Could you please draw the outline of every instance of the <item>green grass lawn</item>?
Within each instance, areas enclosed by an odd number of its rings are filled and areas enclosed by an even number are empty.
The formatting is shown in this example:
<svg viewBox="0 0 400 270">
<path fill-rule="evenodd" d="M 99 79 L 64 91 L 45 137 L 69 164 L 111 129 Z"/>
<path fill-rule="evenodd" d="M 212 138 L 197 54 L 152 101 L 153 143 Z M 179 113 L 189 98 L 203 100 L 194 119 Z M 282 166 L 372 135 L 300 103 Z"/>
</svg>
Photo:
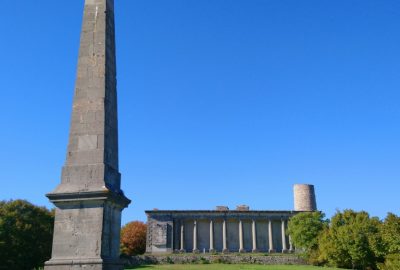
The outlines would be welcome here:
<svg viewBox="0 0 400 270">
<path fill-rule="evenodd" d="M 142 266 L 134 268 L 127 268 L 129 269 L 133 269 L 156 270 L 338 270 L 338 268 L 332 268 L 308 266 L 288 265 L 276 265 L 278 266 L 270 265 L 272 266 L 264 265 L 255 265 L 227 264 L 204 264 L 200 265 L 196 264 L 189 265 L 191 264 L 178 265 L 173 264 L 169 265 L 162 265 Z"/>
</svg>

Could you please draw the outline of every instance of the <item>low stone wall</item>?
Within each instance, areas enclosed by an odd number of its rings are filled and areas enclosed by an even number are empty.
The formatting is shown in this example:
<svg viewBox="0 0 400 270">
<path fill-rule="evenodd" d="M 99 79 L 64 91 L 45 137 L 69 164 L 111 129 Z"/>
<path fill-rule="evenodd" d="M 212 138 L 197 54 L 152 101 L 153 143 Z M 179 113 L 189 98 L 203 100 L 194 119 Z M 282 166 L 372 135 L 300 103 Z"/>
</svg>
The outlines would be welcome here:
<svg viewBox="0 0 400 270">
<path fill-rule="evenodd" d="M 155 264 L 203 264 L 214 263 L 237 264 L 251 264 L 274 265 L 280 265 L 284 264 L 289 265 L 305 265 L 306 263 L 304 260 L 295 255 L 267 255 L 259 254 L 261 255 L 241 254 L 218 255 L 196 254 L 191 255 L 183 254 L 173 254 L 169 255 L 143 255 L 123 258 L 126 267 Z"/>
</svg>

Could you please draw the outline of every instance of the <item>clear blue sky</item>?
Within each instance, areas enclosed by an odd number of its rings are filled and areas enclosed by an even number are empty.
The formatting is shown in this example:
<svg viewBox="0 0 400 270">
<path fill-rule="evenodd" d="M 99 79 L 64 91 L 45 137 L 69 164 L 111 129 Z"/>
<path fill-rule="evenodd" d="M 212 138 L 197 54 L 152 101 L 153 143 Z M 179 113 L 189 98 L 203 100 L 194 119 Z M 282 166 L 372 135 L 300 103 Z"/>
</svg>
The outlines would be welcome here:
<svg viewBox="0 0 400 270">
<path fill-rule="evenodd" d="M 338 1 L 256 0 L 116 0 L 120 149 L 120 167 L 123 190 L 133 202 L 123 213 L 123 223 L 136 219 L 145 220 L 144 209 L 212 209 L 217 205 L 227 205 L 232 208 L 239 204 L 248 204 L 253 209 L 278 209 L 289 210 L 293 208 L 292 187 L 293 183 L 312 183 L 316 186 L 318 206 L 330 216 L 338 209 L 350 208 L 369 211 L 373 215 L 384 217 L 388 211 L 400 214 L 399 194 L 400 184 L 400 1 L 342 0 Z M 51 206 L 44 194 L 53 190 L 59 182 L 61 169 L 65 158 L 78 52 L 83 0 L 65 1 L 43 0 L 37 1 L 14 0 L 2 2 L 0 21 L 1 80 L 0 135 L 0 199 L 23 198 L 39 205 Z"/>
</svg>

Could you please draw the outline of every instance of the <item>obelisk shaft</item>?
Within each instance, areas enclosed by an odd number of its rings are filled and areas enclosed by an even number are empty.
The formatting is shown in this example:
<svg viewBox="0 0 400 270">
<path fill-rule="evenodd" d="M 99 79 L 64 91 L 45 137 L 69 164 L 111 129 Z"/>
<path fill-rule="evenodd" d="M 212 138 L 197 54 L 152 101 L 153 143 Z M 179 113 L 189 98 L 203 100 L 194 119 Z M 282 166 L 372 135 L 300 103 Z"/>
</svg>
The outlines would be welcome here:
<svg viewBox="0 0 400 270">
<path fill-rule="evenodd" d="M 86 0 L 84 12 L 75 91 L 66 162 L 62 174 L 62 182 L 56 191 L 58 193 L 75 191 L 79 192 L 100 190 L 105 187 L 119 193 L 120 185 L 120 175 L 118 171 L 118 133 L 117 110 L 116 73 L 115 48 L 115 40 L 113 0 Z"/>
<path fill-rule="evenodd" d="M 46 194 L 56 206 L 56 213 L 54 231 L 52 257 L 46 264 L 45 269 L 52 270 L 89 269 L 93 270 L 108 269 L 123 269 L 119 262 L 119 238 L 121 218 L 121 212 L 130 202 L 123 194 L 120 188 L 120 174 L 118 170 L 118 137 L 115 44 L 114 7 L 114 0 L 85 0 L 78 64 L 77 76 L 74 97 L 66 162 L 62 170 L 62 178 L 61 183 L 52 193 Z"/>
</svg>

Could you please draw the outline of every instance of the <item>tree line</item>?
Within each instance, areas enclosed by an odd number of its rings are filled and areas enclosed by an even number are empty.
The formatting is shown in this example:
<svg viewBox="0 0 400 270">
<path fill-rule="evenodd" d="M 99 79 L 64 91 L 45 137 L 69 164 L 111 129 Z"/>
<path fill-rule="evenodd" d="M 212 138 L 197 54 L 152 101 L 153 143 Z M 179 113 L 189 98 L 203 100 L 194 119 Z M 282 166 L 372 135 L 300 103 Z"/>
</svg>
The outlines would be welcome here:
<svg viewBox="0 0 400 270">
<path fill-rule="evenodd" d="M 367 212 L 361 211 L 346 210 L 342 212 L 338 211 L 331 219 L 326 219 L 322 212 L 307 212 L 298 214 L 291 218 L 288 224 L 288 231 L 297 252 L 312 264 L 322 266 L 329 266 L 352 269 L 369 270 L 400 270 L 400 217 L 390 212 L 383 221 L 376 217 L 371 217 Z M 11 201 L 0 201 L 0 269 L 35 269 L 43 266 L 44 262 L 50 259 L 52 242 L 54 218 L 54 211 L 43 207 L 38 207 L 24 200 L 13 200 Z M 121 253 L 130 256 L 144 253 L 146 244 L 146 223 L 135 221 L 127 224 L 121 229 Z"/>
</svg>

